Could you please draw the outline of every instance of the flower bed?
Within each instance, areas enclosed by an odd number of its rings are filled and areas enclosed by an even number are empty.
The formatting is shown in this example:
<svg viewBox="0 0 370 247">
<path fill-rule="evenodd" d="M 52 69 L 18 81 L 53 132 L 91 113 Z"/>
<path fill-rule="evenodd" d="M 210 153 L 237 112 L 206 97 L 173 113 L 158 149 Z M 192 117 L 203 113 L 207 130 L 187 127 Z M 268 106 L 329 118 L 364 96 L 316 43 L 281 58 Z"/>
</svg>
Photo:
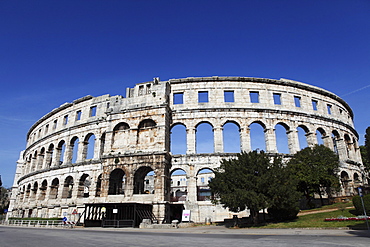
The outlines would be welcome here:
<svg viewBox="0 0 370 247">
<path fill-rule="evenodd" d="M 325 218 L 324 222 L 325 221 L 365 221 L 366 219 L 370 219 L 370 217 L 369 216 L 365 216 L 351 217 L 346 217 L 340 216 L 336 218 Z"/>
</svg>

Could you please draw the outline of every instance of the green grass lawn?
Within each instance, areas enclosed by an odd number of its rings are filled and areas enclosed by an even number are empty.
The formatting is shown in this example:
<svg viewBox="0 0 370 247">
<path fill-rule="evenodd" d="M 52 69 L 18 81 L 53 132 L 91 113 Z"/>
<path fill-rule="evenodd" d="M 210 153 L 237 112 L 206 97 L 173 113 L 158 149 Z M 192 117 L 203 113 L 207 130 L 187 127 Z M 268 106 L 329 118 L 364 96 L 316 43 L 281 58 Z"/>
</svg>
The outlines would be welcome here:
<svg viewBox="0 0 370 247">
<path fill-rule="evenodd" d="M 347 227 L 351 229 L 367 229 L 366 222 L 364 221 L 332 221 L 326 222 L 324 218 L 337 218 L 338 216 L 351 217 L 355 217 L 355 215 L 351 213 L 354 209 L 345 209 L 343 210 L 338 210 L 330 212 L 324 212 L 318 213 L 299 216 L 298 218 L 292 221 L 279 223 L 271 223 L 264 226 L 260 226 L 259 228 L 336 228 Z M 321 210 L 327 209 L 329 208 L 321 208 Z"/>
</svg>

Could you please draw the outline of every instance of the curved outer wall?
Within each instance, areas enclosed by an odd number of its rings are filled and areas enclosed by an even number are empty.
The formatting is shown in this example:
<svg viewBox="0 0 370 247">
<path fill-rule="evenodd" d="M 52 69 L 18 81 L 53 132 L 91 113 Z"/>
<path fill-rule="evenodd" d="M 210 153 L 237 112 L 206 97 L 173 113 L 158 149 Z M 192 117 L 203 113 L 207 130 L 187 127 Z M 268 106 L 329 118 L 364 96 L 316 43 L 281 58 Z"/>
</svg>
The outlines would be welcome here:
<svg viewBox="0 0 370 247">
<path fill-rule="evenodd" d="M 219 166 L 220 159 L 235 157 L 235 153 L 224 153 L 223 128 L 226 123 L 233 123 L 238 127 L 240 139 L 240 151 L 251 151 L 250 124 L 259 123 L 264 131 L 265 146 L 268 153 L 278 153 L 275 127 L 278 123 L 286 128 L 289 152 L 283 156 L 288 158 L 300 149 L 297 128 L 302 127 L 305 131 L 308 147 L 318 143 L 317 136 L 319 132 L 323 143 L 338 153 L 340 158 L 342 190 L 337 196 L 350 196 L 354 194 L 354 188 L 362 184 L 363 174 L 358 143 L 358 135 L 353 126 L 353 113 L 349 106 L 335 94 L 307 84 L 284 79 L 278 80 L 238 77 L 180 78 L 162 82 L 156 79 L 152 82 L 138 84 L 133 88 L 127 88 L 126 97 L 105 95 L 98 97 L 87 96 L 71 103 L 67 103 L 45 115 L 31 127 L 27 136 L 27 149 L 22 151 L 18 161 L 8 217 L 60 217 L 64 214 L 72 215 L 73 210 L 82 213 L 86 203 L 110 203 L 133 202 L 149 204 L 153 205 L 153 213 L 161 221 L 169 217 L 166 212 L 168 204 L 180 204 L 191 211 L 191 221 L 202 222 L 207 216 L 216 221 L 231 217 L 235 213 L 230 213 L 219 205 L 215 206 L 200 196 L 199 191 L 208 187 L 199 183 L 207 178 L 207 174 L 198 173 L 204 168 L 213 169 Z M 213 153 L 197 153 L 196 131 L 200 123 L 206 123 L 213 128 Z M 186 129 L 186 151 L 182 154 L 171 154 L 171 128 L 179 125 Z M 177 185 L 183 196 L 173 200 Z M 187 175 L 171 176 L 172 172 L 180 169 Z M 258 96 L 258 103 L 251 102 L 250 92 Z M 209 98 L 200 103 L 198 98 L 199 92 Z M 225 101 L 225 90 L 231 98 Z M 246 216 L 249 212 L 241 212 L 239 216 Z M 278 103 L 274 101 L 274 97 L 278 97 Z"/>
</svg>

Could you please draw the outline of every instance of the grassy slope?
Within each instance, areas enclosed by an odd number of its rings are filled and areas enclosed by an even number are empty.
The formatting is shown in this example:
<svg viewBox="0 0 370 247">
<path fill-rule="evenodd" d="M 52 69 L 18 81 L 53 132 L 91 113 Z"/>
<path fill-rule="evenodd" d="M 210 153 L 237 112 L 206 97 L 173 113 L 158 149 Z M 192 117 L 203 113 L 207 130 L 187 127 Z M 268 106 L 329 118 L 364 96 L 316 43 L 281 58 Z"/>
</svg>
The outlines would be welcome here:
<svg viewBox="0 0 370 247">
<path fill-rule="evenodd" d="M 320 212 L 299 216 L 298 219 L 292 221 L 279 223 L 272 223 L 265 226 L 261 226 L 260 228 L 335 228 L 348 227 L 352 229 L 366 229 L 366 221 L 338 221 L 324 222 L 325 218 L 336 218 L 339 216 L 352 217 L 356 216 L 352 213 L 354 209 L 343 209 L 347 206 L 352 206 L 352 203 L 349 204 L 336 204 L 328 206 L 323 207 L 319 209 L 309 210 L 302 212 L 307 212 L 337 208 L 339 210 L 328 212 Z"/>
</svg>

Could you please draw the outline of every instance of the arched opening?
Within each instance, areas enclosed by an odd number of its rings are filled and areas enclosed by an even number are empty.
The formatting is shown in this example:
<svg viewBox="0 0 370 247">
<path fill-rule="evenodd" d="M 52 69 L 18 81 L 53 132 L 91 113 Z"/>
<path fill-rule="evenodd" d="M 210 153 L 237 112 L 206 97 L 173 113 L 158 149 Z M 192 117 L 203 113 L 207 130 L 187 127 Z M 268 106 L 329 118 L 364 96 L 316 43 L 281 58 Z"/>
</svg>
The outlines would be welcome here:
<svg viewBox="0 0 370 247">
<path fill-rule="evenodd" d="M 129 144 L 129 137 L 130 127 L 127 123 L 123 122 L 121 122 L 114 127 L 113 132 L 113 141 L 112 143 L 113 149 L 127 149 L 127 147 Z"/>
<path fill-rule="evenodd" d="M 229 121 L 223 125 L 223 142 L 224 152 L 227 153 L 239 153 L 241 152 L 240 133 L 240 127 L 237 123 Z"/>
<path fill-rule="evenodd" d="M 62 196 L 62 198 L 70 198 L 72 197 L 73 185 L 73 178 L 70 176 L 68 176 L 65 180 L 63 187 Z"/>
<path fill-rule="evenodd" d="M 262 151 L 260 150 L 266 151 L 265 133 L 265 125 L 261 122 L 257 121 L 259 122 L 253 122 L 250 126 L 249 124 L 250 133 L 251 149 L 253 150 L 257 150 Z"/>
<path fill-rule="evenodd" d="M 56 165 L 62 165 L 64 161 L 65 151 L 65 141 L 63 140 L 61 141 L 60 141 L 57 147 L 57 159 L 59 162 L 60 163 Z"/>
<path fill-rule="evenodd" d="M 344 135 L 344 139 L 346 146 L 346 150 L 347 158 L 351 159 L 352 157 L 353 145 L 351 141 L 351 139 L 348 134 L 346 134 Z"/>
<path fill-rule="evenodd" d="M 43 181 L 39 189 L 40 191 L 39 200 L 41 200 L 41 201 L 45 199 L 46 197 L 47 184 L 47 180 L 46 179 L 44 180 Z"/>
<path fill-rule="evenodd" d="M 210 123 L 206 122 L 202 122 L 196 126 L 196 153 L 214 153 L 214 140 L 213 127 Z"/>
<path fill-rule="evenodd" d="M 308 147 L 307 135 L 309 132 L 308 128 L 306 126 L 302 125 L 301 125 L 297 127 L 298 137 L 299 144 L 300 150 L 304 149 L 304 148 Z"/>
<path fill-rule="evenodd" d="M 171 201 L 174 202 L 182 201 L 186 201 L 187 195 L 187 176 L 185 171 L 181 169 L 176 169 L 171 172 Z"/>
<path fill-rule="evenodd" d="M 282 123 L 275 124 L 276 147 L 277 146 L 278 153 L 289 154 L 290 152 L 288 142 L 288 135 L 289 127 L 286 125 Z"/>
<path fill-rule="evenodd" d="M 197 201 L 209 201 L 211 200 L 213 196 L 211 191 L 208 185 L 209 181 L 213 178 L 214 178 L 214 174 L 212 170 L 208 168 L 203 168 L 199 170 L 197 174 Z"/>
<path fill-rule="evenodd" d="M 84 148 L 83 152 L 84 158 L 85 160 L 92 159 L 94 158 L 95 140 L 95 135 L 91 133 L 87 135 L 84 141 Z"/>
<path fill-rule="evenodd" d="M 31 188 L 31 184 L 28 184 L 27 187 L 25 197 L 25 199 L 28 199 L 30 196 Z"/>
<path fill-rule="evenodd" d="M 31 192 L 31 198 L 32 200 L 36 199 L 36 197 L 38 189 L 38 183 L 36 182 L 35 181 L 32 189 Z"/>
<path fill-rule="evenodd" d="M 341 179 L 342 187 L 346 196 L 350 196 L 351 195 L 350 192 L 349 183 L 351 180 L 350 181 L 349 176 L 347 172 L 343 171 L 342 171 L 340 175 Z"/>
<path fill-rule="evenodd" d="M 37 159 L 38 155 L 37 151 L 35 151 L 33 156 L 32 157 L 31 164 L 32 168 L 31 171 L 36 171 L 37 165 Z"/>
<path fill-rule="evenodd" d="M 71 140 L 70 146 L 71 148 L 72 157 L 71 162 L 72 164 L 76 163 L 76 162 L 78 158 L 78 153 L 79 139 L 77 137 L 73 137 Z"/>
<path fill-rule="evenodd" d="M 102 174 L 100 174 L 97 179 L 96 186 L 96 191 L 95 195 L 96 197 L 100 197 L 101 193 L 102 176 Z"/>
<path fill-rule="evenodd" d="M 318 145 L 325 145 L 324 140 L 325 136 L 326 138 L 326 133 L 322 128 L 318 128 L 316 131 L 316 136 Z"/>
<path fill-rule="evenodd" d="M 360 183 L 361 181 L 359 176 L 358 173 L 355 172 L 353 176 L 353 179 L 355 183 Z"/>
<path fill-rule="evenodd" d="M 54 145 L 52 144 L 50 144 L 47 151 L 46 159 L 45 164 L 46 162 L 46 168 L 50 168 L 52 165 L 53 160 L 52 157 L 53 159 Z"/>
<path fill-rule="evenodd" d="M 56 178 L 54 179 L 53 179 L 50 187 L 49 198 L 50 199 L 56 199 L 58 196 L 59 180 L 60 179 Z"/>
<path fill-rule="evenodd" d="M 37 162 L 38 163 L 37 166 L 37 170 L 39 170 L 43 168 L 44 159 L 45 155 L 45 148 L 43 148 L 45 147 L 41 148 L 40 154 L 39 154 Z"/>
<path fill-rule="evenodd" d="M 332 138 L 333 146 L 333 150 L 338 156 L 339 152 L 338 147 L 340 137 L 339 133 L 335 130 L 333 131 L 332 132 Z"/>
<path fill-rule="evenodd" d="M 148 166 L 145 166 L 141 167 L 135 172 L 134 177 L 134 194 L 154 194 L 154 184 L 155 174 L 152 168 Z"/>
<path fill-rule="evenodd" d="M 87 174 L 83 174 L 80 178 L 79 182 L 78 193 L 78 197 L 89 197 L 89 189 L 91 185 L 91 180 L 90 182 L 89 175 Z"/>
<path fill-rule="evenodd" d="M 151 119 L 146 119 L 142 121 L 141 121 L 138 127 L 138 136 L 137 140 L 138 144 L 143 144 L 147 145 L 149 143 L 154 143 L 156 135 L 156 123 Z"/>
<path fill-rule="evenodd" d="M 124 195 L 125 183 L 126 180 L 125 173 L 122 169 L 118 168 L 115 168 L 111 173 L 109 179 L 109 187 L 108 194 L 111 195 Z"/>
<path fill-rule="evenodd" d="M 186 126 L 182 124 L 176 124 L 172 126 L 170 134 L 171 152 L 173 154 L 186 154 L 187 148 L 187 147 Z"/>
</svg>

